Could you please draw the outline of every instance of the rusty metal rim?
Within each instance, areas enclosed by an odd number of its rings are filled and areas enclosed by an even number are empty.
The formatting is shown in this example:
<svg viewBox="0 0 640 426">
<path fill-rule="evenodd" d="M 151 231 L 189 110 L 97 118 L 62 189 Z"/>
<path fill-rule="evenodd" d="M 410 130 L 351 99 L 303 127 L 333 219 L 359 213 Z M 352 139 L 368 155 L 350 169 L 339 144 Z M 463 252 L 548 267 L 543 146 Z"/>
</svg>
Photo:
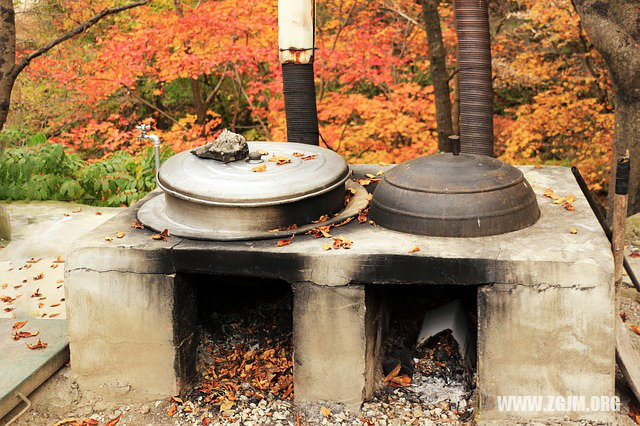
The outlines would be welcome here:
<svg viewBox="0 0 640 426">
<path fill-rule="evenodd" d="M 341 222 L 357 215 L 370 204 L 367 198 L 368 191 L 361 185 L 349 179 L 346 183 L 347 190 L 352 188 L 357 192 L 351 198 L 348 204 L 338 215 L 318 224 L 312 223 L 301 226 L 294 230 L 274 232 L 263 231 L 259 232 L 228 232 L 220 231 L 212 233 L 208 228 L 204 237 L 203 230 L 190 227 L 174 221 L 167 216 L 164 211 L 164 200 L 165 194 L 161 194 L 147 201 L 139 210 L 137 215 L 139 220 L 149 229 L 158 232 L 168 229 L 171 235 L 194 240 L 233 241 L 262 240 L 268 239 L 285 238 L 304 233 L 320 226 L 329 225 Z"/>
</svg>

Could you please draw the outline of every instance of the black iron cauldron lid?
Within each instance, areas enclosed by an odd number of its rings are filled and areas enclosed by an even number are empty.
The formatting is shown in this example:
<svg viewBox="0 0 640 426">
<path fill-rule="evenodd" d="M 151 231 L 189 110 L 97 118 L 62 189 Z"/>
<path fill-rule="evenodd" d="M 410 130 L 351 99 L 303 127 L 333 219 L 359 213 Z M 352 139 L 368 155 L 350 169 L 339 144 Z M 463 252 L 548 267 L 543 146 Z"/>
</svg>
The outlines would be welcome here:
<svg viewBox="0 0 640 426">
<path fill-rule="evenodd" d="M 369 216 L 377 224 L 386 228 L 403 232 L 424 235 L 454 237 L 473 237 L 499 234 L 525 228 L 536 222 L 540 213 L 534 192 L 520 170 L 508 164 L 493 158 L 479 155 L 446 153 L 421 157 L 402 163 L 386 173 L 373 194 Z"/>
</svg>

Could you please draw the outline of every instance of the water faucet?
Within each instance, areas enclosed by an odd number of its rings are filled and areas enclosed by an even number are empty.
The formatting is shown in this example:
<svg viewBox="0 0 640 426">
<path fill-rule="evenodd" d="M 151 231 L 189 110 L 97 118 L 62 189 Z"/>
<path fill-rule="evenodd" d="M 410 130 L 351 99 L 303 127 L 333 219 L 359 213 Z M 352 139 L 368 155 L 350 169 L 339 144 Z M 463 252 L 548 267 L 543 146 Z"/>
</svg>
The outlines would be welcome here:
<svg viewBox="0 0 640 426">
<path fill-rule="evenodd" d="M 151 126 L 147 124 L 143 124 L 136 126 L 136 129 L 140 130 L 141 134 L 138 136 L 138 140 L 142 140 L 144 139 L 149 140 L 153 142 L 155 158 L 155 164 L 156 176 L 159 171 L 160 167 L 160 148 L 161 144 L 160 139 L 157 135 L 153 134 L 147 134 L 147 131 L 150 130 Z"/>
</svg>

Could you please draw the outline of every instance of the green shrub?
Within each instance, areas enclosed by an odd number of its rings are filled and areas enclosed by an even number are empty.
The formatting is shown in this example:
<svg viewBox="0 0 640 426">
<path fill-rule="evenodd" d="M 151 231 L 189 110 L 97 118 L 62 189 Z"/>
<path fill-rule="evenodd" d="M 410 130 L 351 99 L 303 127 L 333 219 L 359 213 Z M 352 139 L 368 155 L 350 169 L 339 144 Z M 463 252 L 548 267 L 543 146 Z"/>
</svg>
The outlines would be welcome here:
<svg viewBox="0 0 640 426">
<path fill-rule="evenodd" d="M 149 148 L 140 156 L 135 157 L 120 150 L 108 158 L 99 162 L 86 162 L 77 154 L 67 154 L 62 145 L 44 143 L 33 147 L 29 146 L 9 147 L 0 154 L 0 200 L 52 200 L 73 201 L 102 206 L 115 206 L 128 205 L 140 199 L 156 187 L 153 149 Z M 161 153 L 164 160 L 173 153 L 167 148 Z"/>
</svg>

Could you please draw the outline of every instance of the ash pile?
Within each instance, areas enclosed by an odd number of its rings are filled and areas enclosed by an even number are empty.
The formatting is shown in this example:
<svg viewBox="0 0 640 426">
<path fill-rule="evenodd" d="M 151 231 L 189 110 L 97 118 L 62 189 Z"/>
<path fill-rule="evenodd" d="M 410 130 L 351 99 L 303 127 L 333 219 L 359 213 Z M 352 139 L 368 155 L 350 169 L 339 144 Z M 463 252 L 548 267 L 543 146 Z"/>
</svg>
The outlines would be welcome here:
<svg viewBox="0 0 640 426">
<path fill-rule="evenodd" d="M 393 424 L 393 418 L 399 415 L 410 424 L 417 422 L 424 425 L 448 423 L 472 424 L 474 407 L 475 342 L 477 331 L 475 316 L 475 297 L 471 291 L 464 299 L 447 300 L 446 292 L 435 289 L 409 289 L 405 295 L 392 300 L 390 323 L 383 349 L 384 388 L 376 396 L 376 400 L 364 404 L 363 410 L 366 417 Z"/>
</svg>

